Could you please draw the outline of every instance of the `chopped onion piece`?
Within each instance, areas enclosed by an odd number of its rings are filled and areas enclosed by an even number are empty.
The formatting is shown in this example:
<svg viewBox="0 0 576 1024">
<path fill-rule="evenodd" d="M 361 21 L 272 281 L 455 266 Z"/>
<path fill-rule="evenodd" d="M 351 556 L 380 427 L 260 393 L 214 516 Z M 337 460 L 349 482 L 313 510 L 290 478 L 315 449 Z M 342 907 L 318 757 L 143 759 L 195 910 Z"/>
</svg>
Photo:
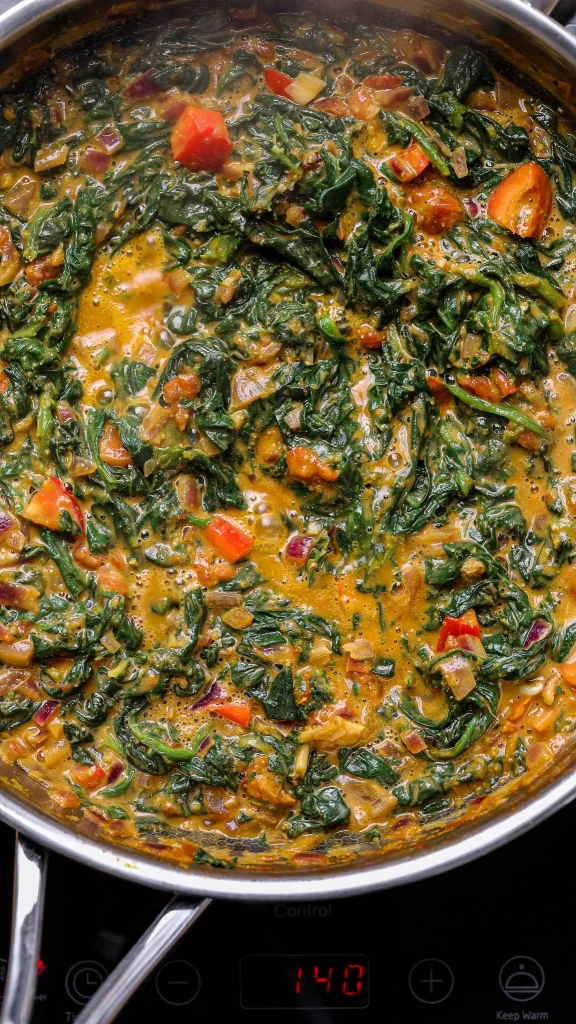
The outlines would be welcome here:
<svg viewBox="0 0 576 1024">
<path fill-rule="evenodd" d="M 374 656 L 374 651 L 370 642 L 364 639 L 357 639 L 343 645 L 343 651 L 347 653 L 353 661 L 364 661 L 372 659 Z"/>
<path fill-rule="evenodd" d="M 294 765 L 292 775 L 293 779 L 296 780 L 303 778 L 306 773 L 309 761 L 311 750 L 310 744 L 306 743 L 298 745 L 294 760 Z"/>
<path fill-rule="evenodd" d="M 45 700 L 33 715 L 33 720 L 39 725 L 45 725 L 56 713 L 60 706 L 60 700 Z"/>
<path fill-rule="evenodd" d="M 0 580 L 0 606 L 8 606 L 34 612 L 37 611 L 40 593 L 36 588 L 16 583 L 4 581 Z"/>
<path fill-rule="evenodd" d="M 430 109 L 428 103 L 423 95 L 418 94 L 410 97 L 402 106 L 402 111 L 411 118 L 416 121 L 422 120 L 430 113 Z"/>
<path fill-rule="evenodd" d="M 96 471 L 97 467 L 93 461 L 84 457 L 72 455 L 70 460 L 69 471 L 71 478 L 76 479 L 85 476 L 90 476 Z"/>
<path fill-rule="evenodd" d="M 288 560 L 299 566 L 304 566 L 307 562 L 315 542 L 313 537 L 302 535 L 294 535 L 289 540 L 285 549 L 285 555 Z"/>
<path fill-rule="evenodd" d="M 41 172 L 55 168 L 64 165 L 68 157 L 68 146 L 64 143 L 55 143 L 38 150 L 34 162 L 34 171 Z"/>
<path fill-rule="evenodd" d="M 243 605 L 243 598 L 241 594 L 233 592 L 219 591 L 208 591 L 204 597 L 204 602 L 208 607 L 217 608 L 231 608 Z"/>
<path fill-rule="evenodd" d="M 452 152 L 451 162 L 454 172 L 458 178 L 465 178 L 468 174 L 468 170 L 466 157 L 466 153 L 463 147 L 458 147 Z"/>
<path fill-rule="evenodd" d="M 233 411 L 245 407 L 258 399 L 267 397 L 274 393 L 276 386 L 272 376 L 276 369 L 275 364 L 271 367 L 261 368 L 256 366 L 240 368 L 234 375 L 232 379 L 232 392 L 231 407 Z"/>
<path fill-rule="evenodd" d="M 198 701 L 191 705 L 191 709 L 198 709 L 206 706 L 212 702 L 213 700 L 222 696 L 224 692 L 221 686 L 217 683 L 213 683 L 202 697 Z"/>
<path fill-rule="evenodd" d="M 110 155 L 99 148 L 88 146 L 81 155 L 79 161 L 81 169 L 86 172 L 91 174 L 104 173 L 109 169 L 110 163 Z"/>
<path fill-rule="evenodd" d="M 476 687 L 476 680 L 468 659 L 461 655 L 456 654 L 440 663 L 439 669 L 446 683 L 451 690 L 456 700 L 463 700 Z"/>
<path fill-rule="evenodd" d="M 415 730 L 406 732 L 402 736 L 402 740 L 409 751 L 414 754 L 419 753 L 427 749 L 427 745 L 420 733 Z"/>
<path fill-rule="evenodd" d="M 301 424 L 301 418 L 304 407 L 302 403 L 296 403 L 284 417 L 284 421 L 289 428 L 294 431 L 298 430 Z"/>
<path fill-rule="evenodd" d="M 404 102 L 410 99 L 414 92 L 413 87 L 401 86 L 396 88 L 380 89 L 376 90 L 374 94 L 374 99 L 382 108 L 387 109 Z"/>
<path fill-rule="evenodd" d="M 107 154 L 113 154 L 122 149 L 124 143 L 121 135 L 113 126 L 108 126 L 101 130 L 96 137 L 96 140 Z"/>
<path fill-rule="evenodd" d="M 319 95 L 326 86 L 326 81 L 308 72 L 300 72 L 291 84 L 286 86 L 285 93 L 292 100 L 300 105 L 307 105 Z"/>
<path fill-rule="evenodd" d="M 0 643 L 0 662 L 17 667 L 23 667 L 31 664 L 34 654 L 34 648 L 31 641 L 18 641 L 12 644 L 4 643 Z"/>
<path fill-rule="evenodd" d="M 538 642 L 547 636 L 550 632 L 552 627 L 547 621 L 541 618 L 536 618 L 532 622 L 525 640 L 523 644 L 523 648 L 527 648 Z"/>
</svg>

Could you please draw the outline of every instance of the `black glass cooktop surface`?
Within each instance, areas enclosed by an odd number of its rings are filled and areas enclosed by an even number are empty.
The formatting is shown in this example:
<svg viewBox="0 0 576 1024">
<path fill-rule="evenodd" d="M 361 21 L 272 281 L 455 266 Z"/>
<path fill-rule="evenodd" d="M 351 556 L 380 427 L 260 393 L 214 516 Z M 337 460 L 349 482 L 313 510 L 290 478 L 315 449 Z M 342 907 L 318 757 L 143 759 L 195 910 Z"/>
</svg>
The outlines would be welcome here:
<svg viewBox="0 0 576 1024">
<path fill-rule="evenodd" d="M 221 1015 L 228 1022 L 291 1022 L 382 1024 L 487 1024 L 494 1021 L 545 1021 L 568 1024 L 574 1021 L 574 956 L 571 927 L 576 908 L 574 879 L 575 804 L 506 847 L 468 865 L 427 881 L 356 898 L 317 903 L 214 903 L 117 1019 L 122 1024 L 174 1024 Z M 96 872 L 58 856 L 51 856 L 46 911 L 34 1024 L 67 1024 L 73 1020 L 101 982 L 165 903 L 167 895 Z M 0 992 L 8 953 L 14 834 L 0 825 Z"/>
</svg>

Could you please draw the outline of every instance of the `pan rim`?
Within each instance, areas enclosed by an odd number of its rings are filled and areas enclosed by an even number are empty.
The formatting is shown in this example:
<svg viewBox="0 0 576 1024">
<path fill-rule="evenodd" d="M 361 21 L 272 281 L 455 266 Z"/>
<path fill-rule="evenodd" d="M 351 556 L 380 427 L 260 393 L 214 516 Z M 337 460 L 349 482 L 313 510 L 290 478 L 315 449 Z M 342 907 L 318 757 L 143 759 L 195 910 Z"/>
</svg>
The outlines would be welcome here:
<svg viewBox="0 0 576 1024">
<path fill-rule="evenodd" d="M 110 874 L 157 889 L 189 895 L 260 901 L 285 899 L 296 901 L 345 897 L 424 879 L 464 864 L 523 834 L 576 797 L 576 768 L 575 764 L 514 810 L 506 814 L 505 803 L 496 816 L 483 820 L 464 837 L 453 832 L 454 838 L 429 848 L 423 847 L 394 859 L 383 856 L 381 861 L 353 867 L 337 867 L 328 871 L 269 875 L 239 870 L 219 875 L 193 869 L 176 867 L 133 852 L 128 849 L 81 835 L 68 825 L 35 809 L 6 789 L 0 788 L 0 820 L 53 851 Z M 560 26 L 522 0 L 470 0 L 471 6 L 517 28 L 521 24 L 524 32 L 553 53 L 576 71 L 576 40 Z M 81 6 L 87 0 L 21 0 L 17 5 L 0 15 L 0 51 L 9 46 L 46 21 Z"/>
<path fill-rule="evenodd" d="M 411 851 L 396 859 L 382 857 L 381 861 L 353 867 L 336 867 L 327 871 L 262 874 L 239 869 L 220 874 L 173 866 L 113 844 L 81 835 L 61 822 L 31 807 L 7 790 L 0 789 L 0 820 L 49 849 L 86 865 L 149 887 L 195 897 L 199 896 L 262 901 L 285 899 L 296 901 L 345 897 L 422 880 L 467 863 L 498 848 L 508 841 L 520 836 L 572 801 L 576 796 L 576 765 L 508 815 L 505 802 L 495 818 L 490 818 L 468 835 L 441 842 L 438 846 Z"/>
</svg>

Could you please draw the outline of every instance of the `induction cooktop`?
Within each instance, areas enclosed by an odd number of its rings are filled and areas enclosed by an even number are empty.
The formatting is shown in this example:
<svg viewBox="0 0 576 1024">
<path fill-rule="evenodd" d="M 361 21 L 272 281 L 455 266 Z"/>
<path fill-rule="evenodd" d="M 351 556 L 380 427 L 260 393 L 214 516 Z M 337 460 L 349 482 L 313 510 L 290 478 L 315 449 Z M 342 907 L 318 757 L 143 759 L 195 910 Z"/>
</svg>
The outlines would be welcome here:
<svg viewBox="0 0 576 1024">
<path fill-rule="evenodd" d="M 500 1021 L 549 1021 L 558 1024 L 572 1024 L 575 1018 L 574 955 L 570 926 L 576 913 L 576 891 L 573 883 L 576 805 L 570 806 L 519 839 L 473 863 L 425 881 L 364 896 L 329 902 L 291 903 L 214 902 L 118 1017 L 119 1024 L 162 1024 L 219 1019 L 234 1022 L 294 1024 L 415 1024 L 489 1024 Z M 103 980 L 168 900 L 165 894 L 114 878 L 51 854 L 34 1024 L 71 1024 Z M 13 855 L 13 832 L 0 825 L 0 996 L 8 957 Z"/>
</svg>

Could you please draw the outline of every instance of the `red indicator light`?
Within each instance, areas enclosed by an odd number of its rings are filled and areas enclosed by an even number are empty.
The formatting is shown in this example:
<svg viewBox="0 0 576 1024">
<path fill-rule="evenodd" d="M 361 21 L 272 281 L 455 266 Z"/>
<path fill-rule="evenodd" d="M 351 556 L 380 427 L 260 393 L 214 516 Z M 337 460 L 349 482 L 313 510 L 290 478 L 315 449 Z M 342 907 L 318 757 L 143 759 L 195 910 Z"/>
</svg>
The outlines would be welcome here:
<svg viewBox="0 0 576 1024">
<path fill-rule="evenodd" d="M 40 977 L 44 972 L 46 970 L 46 966 L 44 962 L 40 957 L 37 962 L 37 976 Z"/>
</svg>

